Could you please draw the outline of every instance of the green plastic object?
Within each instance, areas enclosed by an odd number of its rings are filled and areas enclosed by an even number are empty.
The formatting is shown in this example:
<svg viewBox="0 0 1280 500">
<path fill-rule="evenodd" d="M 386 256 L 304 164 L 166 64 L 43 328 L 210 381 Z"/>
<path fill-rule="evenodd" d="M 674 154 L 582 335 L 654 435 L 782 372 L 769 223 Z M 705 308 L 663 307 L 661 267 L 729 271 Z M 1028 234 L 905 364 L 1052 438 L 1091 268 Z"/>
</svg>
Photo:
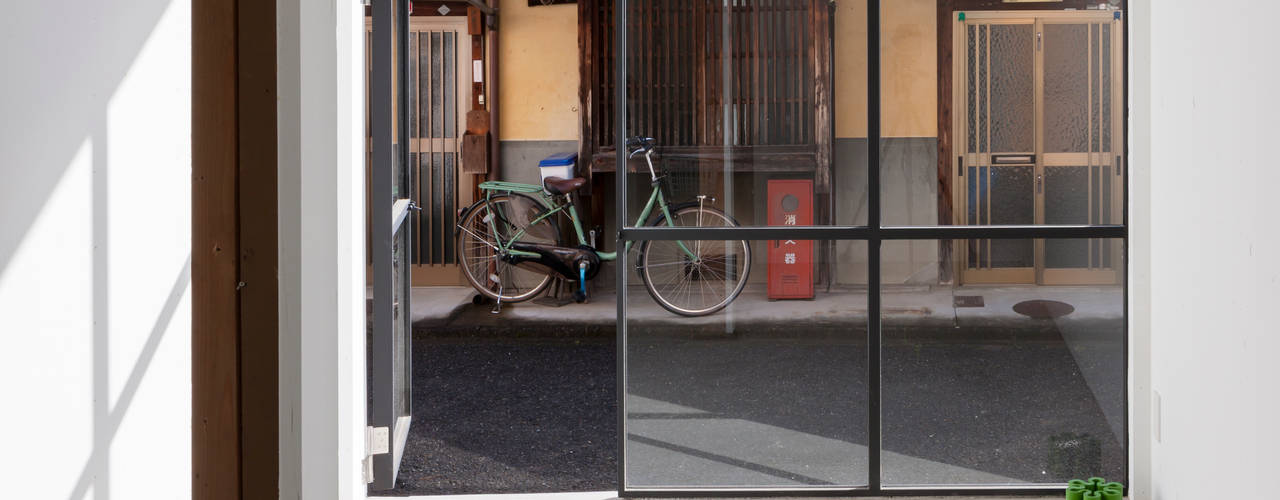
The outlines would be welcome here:
<svg viewBox="0 0 1280 500">
<path fill-rule="evenodd" d="M 966 17 L 964 12 L 960 12 L 958 15 L 958 20 L 963 22 L 964 20 L 965 22 Z"/>
<path fill-rule="evenodd" d="M 1087 481 L 1089 484 L 1088 488 L 1092 491 L 1099 491 L 1103 489 L 1103 485 L 1107 483 L 1106 479 L 1099 477 L 1090 477 Z"/>
<path fill-rule="evenodd" d="M 1103 489 L 1115 489 L 1120 491 L 1123 493 L 1125 488 L 1123 484 L 1118 482 L 1109 482 L 1103 485 Z"/>
<path fill-rule="evenodd" d="M 1083 486 L 1071 486 L 1066 489 L 1065 496 L 1065 500 L 1084 500 L 1084 495 L 1089 491 Z"/>
<path fill-rule="evenodd" d="M 1088 484 L 1086 481 L 1079 479 L 1072 479 L 1068 481 L 1068 488 L 1079 487 L 1083 489 L 1087 489 Z"/>
<path fill-rule="evenodd" d="M 1104 488 L 1101 492 L 1102 500 L 1123 500 L 1123 495 L 1122 491 L 1118 489 L 1108 488 Z"/>
<path fill-rule="evenodd" d="M 1083 500 L 1103 500 L 1102 493 L 1095 491 L 1086 491 L 1084 494 Z"/>
</svg>

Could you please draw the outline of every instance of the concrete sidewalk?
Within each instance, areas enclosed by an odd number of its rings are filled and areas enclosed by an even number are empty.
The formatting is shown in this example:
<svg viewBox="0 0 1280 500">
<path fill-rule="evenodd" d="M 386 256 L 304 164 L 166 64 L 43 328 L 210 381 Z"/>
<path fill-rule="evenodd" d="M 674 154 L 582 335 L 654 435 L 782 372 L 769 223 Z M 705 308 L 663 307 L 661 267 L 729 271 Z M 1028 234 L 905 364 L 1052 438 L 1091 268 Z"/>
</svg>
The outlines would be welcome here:
<svg viewBox="0 0 1280 500">
<path fill-rule="evenodd" d="M 1121 287 L 978 286 L 887 286 L 881 295 L 883 328 L 911 330 L 913 335 L 940 336 L 962 335 L 979 331 L 986 335 L 1015 329 L 1023 335 L 1075 325 L 1088 330 L 1110 330 L 1123 324 L 1123 293 Z M 867 328 L 867 290 L 849 288 L 817 293 L 814 300 L 769 301 L 760 287 L 749 287 L 724 311 L 704 317 L 683 317 L 665 310 L 652 299 L 643 287 L 628 288 L 628 326 L 682 334 L 697 333 L 776 334 L 803 329 L 811 333 Z M 450 336 L 481 334 L 488 336 L 577 336 L 614 335 L 617 313 L 616 296 L 612 290 L 591 296 L 586 304 L 569 303 L 556 308 L 536 300 L 515 304 L 504 304 L 499 314 L 491 314 L 492 304 L 472 305 L 470 289 L 454 287 L 414 288 L 413 301 L 414 328 L 417 335 Z M 1016 303 L 1035 299 L 1056 301 L 1071 305 L 1074 311 L 1052 320 L 1030 318 L 1013 310 Z M 957 306 L 959 296 L 980 298 L 980 307 Z"/>
</svg>

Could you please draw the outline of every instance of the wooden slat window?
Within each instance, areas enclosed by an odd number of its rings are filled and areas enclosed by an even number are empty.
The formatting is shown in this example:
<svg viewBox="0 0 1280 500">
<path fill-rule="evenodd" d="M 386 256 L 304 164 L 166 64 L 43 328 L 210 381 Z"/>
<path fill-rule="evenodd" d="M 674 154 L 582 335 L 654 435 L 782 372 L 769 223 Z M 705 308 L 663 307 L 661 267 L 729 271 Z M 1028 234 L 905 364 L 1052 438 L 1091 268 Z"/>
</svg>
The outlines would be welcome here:
<svg viewBox="0 0 1280 500">
<path fill-rule="evenodd" d="M 830 93 L 829 5 L 822 0 L 732 0 L 727 4 L 721 0 L 634 0 L 629 2 L 628 101 L 628 133 L 654 137 L 665 153 L 710 161 L 723 155 L 726 146 L 744 161 L 770 156 L 772 165 L 760 169 L 822 169 L 830 150 Z M 580 4 L 580 43 L 582 47 L 583 155 L 593 159 L 593 170 L 612 170 L 612 158 L 605 153 L 613 151 L 615 90 L 613 1 L 583 0 Z"/>
</svg>

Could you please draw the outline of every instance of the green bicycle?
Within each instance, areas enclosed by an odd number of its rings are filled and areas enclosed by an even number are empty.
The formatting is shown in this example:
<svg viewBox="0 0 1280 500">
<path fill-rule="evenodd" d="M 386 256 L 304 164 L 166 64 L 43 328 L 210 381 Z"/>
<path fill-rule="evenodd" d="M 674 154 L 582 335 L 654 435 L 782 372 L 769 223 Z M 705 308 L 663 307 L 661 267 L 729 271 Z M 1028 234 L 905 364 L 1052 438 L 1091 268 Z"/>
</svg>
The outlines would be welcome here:
<svg viewBox="0 0 1280 500">
<path fill-rule="evenodd" d="M 541 293 L 556 275 L 579 285 L 573 296 L 579 303 L 587 300 L 585 282 L 595 277 L 603 262 L 618 261 L 619 252 L 602 252 L 587 243 L 581 220 L 573 204 L 572 193 L 584 184 L 586 179 L 549 177 L 541 185 L 491 181 L 479 185 L 485 196 L 462 212 L 456 229 L 458 257 L 467 280 L 480 294 L 496 301 L 494 312 L 499 312 L 502 303 L 526 301 Z M 719 241 L 648 240 L 641 243 L 635 266 L 650 296 L 665 309 L 683 316 L 704 316 L 721 310 L 736 298 L 744 288 L 751 265 L 751 250 L 745 240 Z M 733 227 L 739 224 L 730 216 L 710 206 L 705 195 L 687 203 L 668 204 L 661 180 L 653 164 L 654 139 L 637 137 L 628 140 L 629 158 L 643 154 L 650 171 L 653 189 L 635 225 L 678 227 Z M 557 219 L 566 215 L 572 223 L 578 245 L 569 247 L 563 243 Z M 631 242 L 626 242 L 622 255 L 631 252 Z"/>
</svg>

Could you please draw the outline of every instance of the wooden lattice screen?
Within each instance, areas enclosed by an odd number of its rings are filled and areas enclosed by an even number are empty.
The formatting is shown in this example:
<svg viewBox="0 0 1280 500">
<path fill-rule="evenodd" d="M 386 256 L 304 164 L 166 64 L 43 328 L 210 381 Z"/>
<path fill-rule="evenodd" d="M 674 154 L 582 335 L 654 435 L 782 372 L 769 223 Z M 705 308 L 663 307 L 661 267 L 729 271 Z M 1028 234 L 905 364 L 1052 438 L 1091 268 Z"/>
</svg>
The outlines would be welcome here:
<svg viewBox="0 0 1280 500">
<path fill-rule="evenodd" d="M 631 0 L 628 13 L 629 133 L 654 137 L 666 157 L 698 162 L 722 162 L 727 150 L 733 154 L 736 169 L 760 171 L 813 171 L 819 192 L 825 192 L 829 181 L 831 130 L 829 6 L 825 0 L 733 0 L 727 5 L 723 0 Z M 582 49 L 582 158 L 591 160 L 592 172 L 613 171 L 615 85 L 613 0 L 583 0 L 579 2 L 579 42 Z"/>
</svg>

